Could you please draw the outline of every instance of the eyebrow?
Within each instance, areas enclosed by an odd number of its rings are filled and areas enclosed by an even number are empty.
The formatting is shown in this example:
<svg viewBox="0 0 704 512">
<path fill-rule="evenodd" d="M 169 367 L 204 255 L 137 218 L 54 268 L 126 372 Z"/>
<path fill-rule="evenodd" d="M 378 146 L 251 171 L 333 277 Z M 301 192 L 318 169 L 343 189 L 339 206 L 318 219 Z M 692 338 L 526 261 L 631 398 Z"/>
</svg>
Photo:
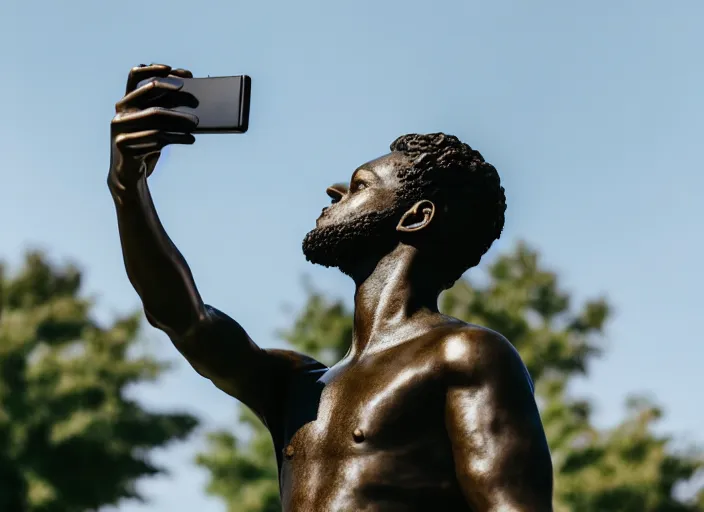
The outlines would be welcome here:
<svg viewBox="0 0 704 512">
<path fill-rule="evenodd" d="M 366 174 L 370 175 L 375 178 L 377 178 L 378 177 L 375 172 L 370 169 L 364 167 L 360 167 L 354 172 L 351 178 L 351 181 L 354 181 L 356 177 L 357 179 L 361 173 L 363 175 Z"/>
</svg>

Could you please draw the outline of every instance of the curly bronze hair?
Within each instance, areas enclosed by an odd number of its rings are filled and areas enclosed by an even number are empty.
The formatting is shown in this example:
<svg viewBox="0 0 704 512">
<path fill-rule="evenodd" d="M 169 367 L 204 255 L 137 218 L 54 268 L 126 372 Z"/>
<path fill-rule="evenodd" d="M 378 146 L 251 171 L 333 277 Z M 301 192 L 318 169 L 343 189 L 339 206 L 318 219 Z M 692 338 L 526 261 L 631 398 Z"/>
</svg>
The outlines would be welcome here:
<svg viewBox="0 0 704 512">
<path fill-rule="evenodd" d="M 424 199 L 432 201 L 436 207 L 436 217 L 445 217 L 439 222 L 432 223 L 428 234 L 417 243 L 433 246 L 431 252 L 441 276 L 443 289 L 449 288 L 469 269 L 477 265 L 496 239 L 500 238 L 504 226 L 506 205 L 505 192 L 496 169 L 484 160 L 481 154 L 454 136 L 441 133 L 425 134 L 410 134 L 399 137 L 390 146 L 391 151 L 400 152 L 413 160 L 411 166 L 400 171 L 401 187 L 397 193 L 401 202 L 408 204 Z"/>
</svg>

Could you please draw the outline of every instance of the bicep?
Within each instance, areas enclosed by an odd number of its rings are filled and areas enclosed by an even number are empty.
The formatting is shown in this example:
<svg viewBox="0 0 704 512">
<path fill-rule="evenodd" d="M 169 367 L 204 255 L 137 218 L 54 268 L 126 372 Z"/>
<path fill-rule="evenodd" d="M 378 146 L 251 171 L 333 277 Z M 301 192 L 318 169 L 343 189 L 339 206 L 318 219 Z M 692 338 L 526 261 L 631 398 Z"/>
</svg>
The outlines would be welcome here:
<svg viewBox="0 0 704 512">
<path fill-rule="evenodd" d="M 205 306 L 206 316 L 185 335 L 172 339 L 176 347 L 198 373 L 212 381 L 215 386 L 238 400 L 248 407 L 267 423 L 273 419 L 282 402 L 285 383 L 293 369 L 293 358 L 282 355 L 282 351 L 271 351 L 260 348 L 249 336 L 241 325 L 224 313 L 209 306 Z"/>
<path fill-rule="evenodd" d="M 528 382 L 520 379 L 509 379 L 498 377 L 492 381 L 476 386 L 459 385 L 448 390 L 446 406 L 446 423 L 451 442 L 458 481 L 467 499 L 477 511 L 548 512 L 552 510 L 552 468 L 549 451 L 538 411 Z"/>
</svg>

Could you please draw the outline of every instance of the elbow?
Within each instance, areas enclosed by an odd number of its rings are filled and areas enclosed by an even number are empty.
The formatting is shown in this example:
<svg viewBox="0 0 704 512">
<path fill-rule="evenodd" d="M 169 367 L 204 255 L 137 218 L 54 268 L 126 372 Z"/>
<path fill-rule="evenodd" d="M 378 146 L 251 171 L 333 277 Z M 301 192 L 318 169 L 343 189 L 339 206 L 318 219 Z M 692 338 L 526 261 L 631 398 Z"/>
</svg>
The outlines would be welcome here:
<svg viewBox="0 0 704 512">
<path fill-rule="evenodd" d="M 145 308 L 144 311 L 147 322 L 153 327 L 165 333 L 171 338 L 174 343 L 181 345 L 187 345 L 189 341 L 197 338 L 199 333 L 207 329 L 211 322 L 211 318 L 206 309 L 201 307 L 197 312 L 187 315 L 173 315 L 173 318 L 165 319 L 161 319 Z"/>
<path fill-rule="evenodd" d="M 149 311 L 145 308 L 144 311 L 147 322 L 153 327 L 162 330 L 164 326 L 152 315 L 151 315 Z"/>
</svg>

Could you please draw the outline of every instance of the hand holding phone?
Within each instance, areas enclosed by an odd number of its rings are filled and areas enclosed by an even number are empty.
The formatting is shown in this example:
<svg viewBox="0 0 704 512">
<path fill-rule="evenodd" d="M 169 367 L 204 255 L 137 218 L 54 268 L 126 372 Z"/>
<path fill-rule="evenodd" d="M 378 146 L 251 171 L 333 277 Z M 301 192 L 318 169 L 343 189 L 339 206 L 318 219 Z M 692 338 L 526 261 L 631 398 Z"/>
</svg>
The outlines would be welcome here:
<svg viewBox="0 0 704 512">
<path fill-rule="evenodd" d="M 171 144 L 193 144 L 195 140 L 194 133 L 245 133 L 248 128 L 250 88 L 250 79 L 246 76 L 240 76 L 194 79 L 189 71 L 159 64 L 137 66 L 129 72 L 125 96 L 115 104 L 116 114 L 111 123 L 111 157 L 110 180 L 121 187 L 134 183 L 143 175 L 148 176 L 152 173 L 163 148 Z"/>
<path fill-rule="evenodd" d="M 248 129 L 251 81 L 248 75 L 199 78 L 186 78 L 172 77 L 147 79 L 138 84 L 138 88 L 155 81 L 170 83 L 174 88 L 178 88 L 178 94 L 183 100 L 181 105 L 172 106 L 173 110 L 194 115 L 198 118 L 198 124 L 193 133 L 245 133 Z"/>
</svg>

